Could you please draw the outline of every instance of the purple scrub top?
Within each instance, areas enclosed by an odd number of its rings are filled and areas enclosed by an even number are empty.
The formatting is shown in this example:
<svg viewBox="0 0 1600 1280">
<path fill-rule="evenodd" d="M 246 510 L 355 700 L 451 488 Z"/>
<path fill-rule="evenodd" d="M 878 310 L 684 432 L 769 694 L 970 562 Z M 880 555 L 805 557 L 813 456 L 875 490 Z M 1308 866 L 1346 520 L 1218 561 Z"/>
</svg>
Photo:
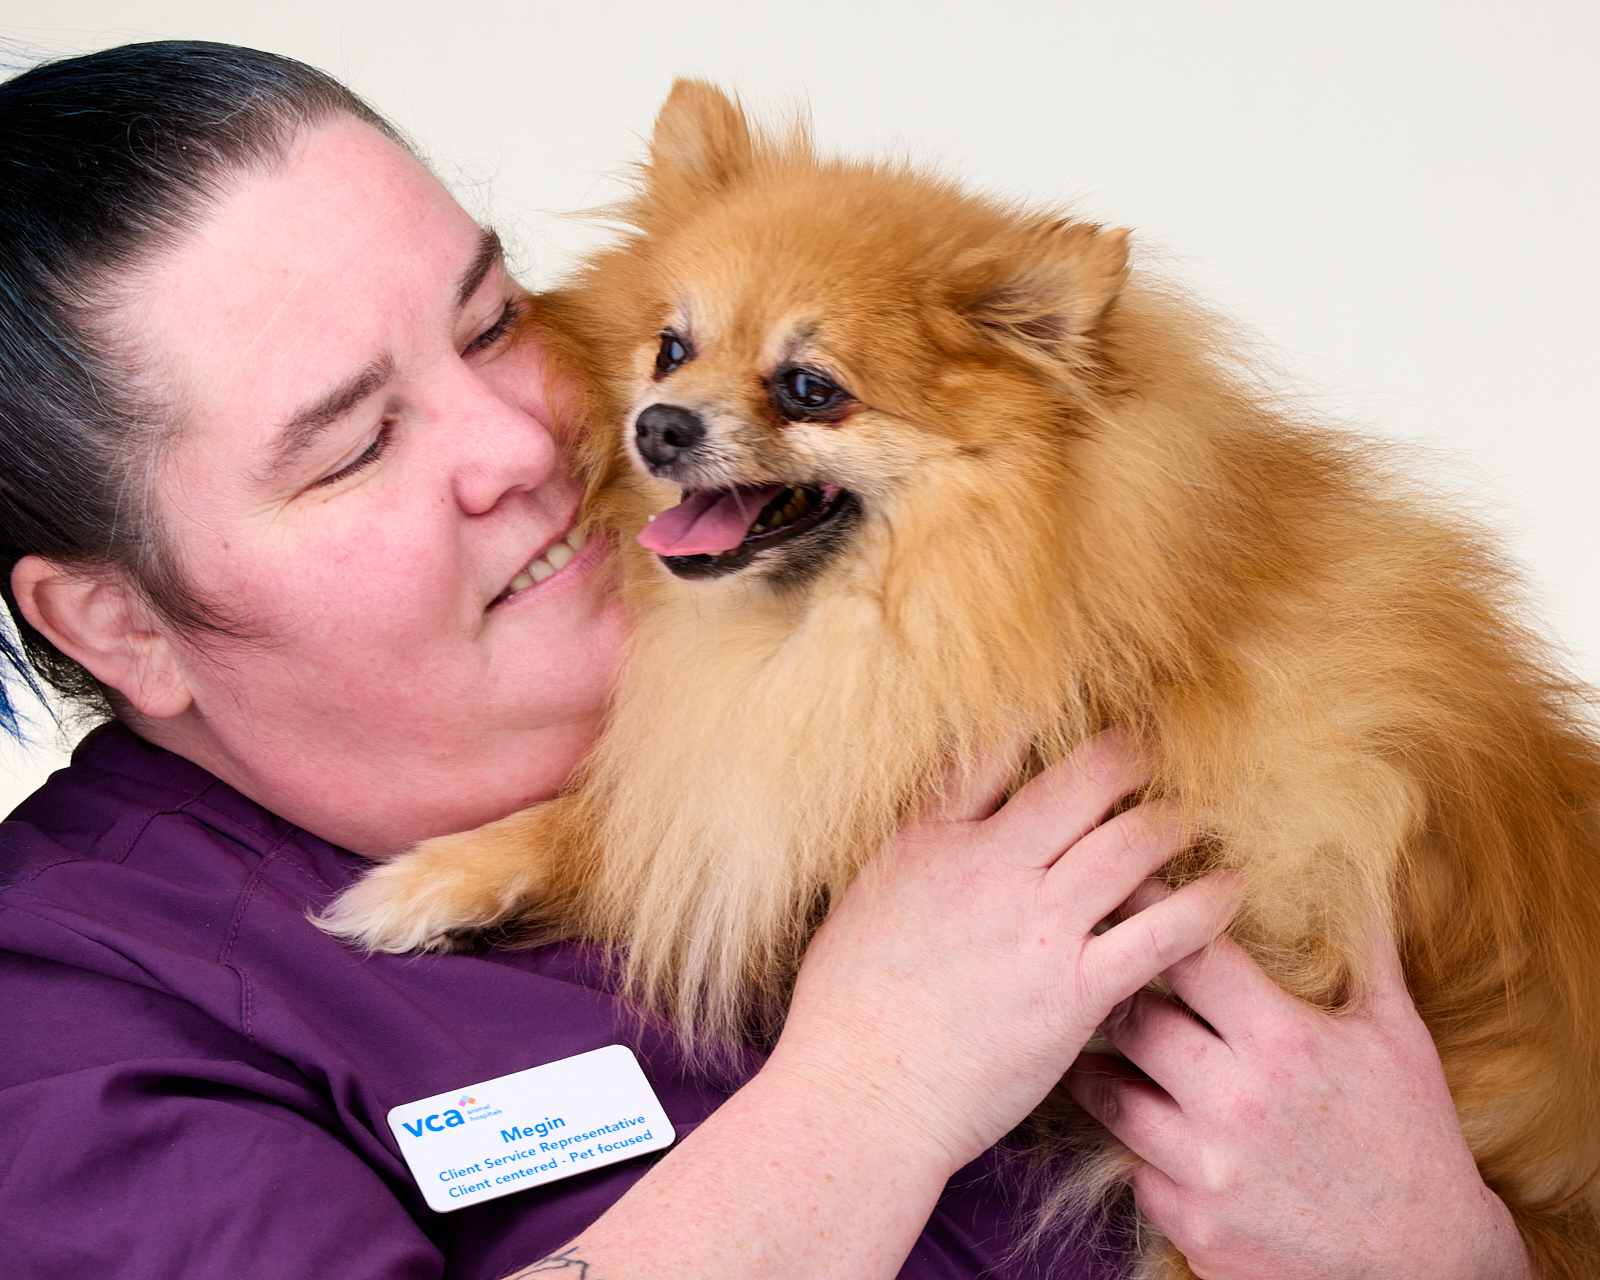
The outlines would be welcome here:
<svg viewBox="0 0 1600 1280">
<path fill-rule="evenodd" d="M 319 932 L 305 918 L 361 874 L 363 860 L 273 816 L 194 764 L 110 725 L 90 735 L 63 769 L 0 826 L 0 1275 L 37 1280 L 424 1280 L 494 1280 L 557 1250 L 618 1199 L 656 1157 L 642 1157 L 443 1215 L 426 1208 L 384 1117 L 391 1107 L 619 1042 L 632 1046 L 681 1139 L 738 1087 L 738 1068 L 722 1078 L 688 1069 L 674 1041 L 606 990 L 604 971 L 576 945 L 452 955 L 364 956 Z M 1114 1275 L 1117 1261 L 1070 1248 L 1046 1264 L 1007 1258 L 1013 1214 L 988 1159 L 957 1174 L 900 1274 L 908 1280 L 1017 1280 L 1046 1274 L 1072 1280 Z"/>
</svg>

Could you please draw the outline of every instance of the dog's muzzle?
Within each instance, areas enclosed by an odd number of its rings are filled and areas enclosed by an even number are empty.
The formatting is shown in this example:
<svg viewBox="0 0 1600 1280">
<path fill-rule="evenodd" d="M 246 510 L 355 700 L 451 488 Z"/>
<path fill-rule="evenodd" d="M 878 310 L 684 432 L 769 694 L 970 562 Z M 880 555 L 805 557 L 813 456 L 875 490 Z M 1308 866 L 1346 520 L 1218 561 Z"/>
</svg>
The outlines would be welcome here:
<svg viewBox="0 0 1600 1280">
<path fill-rule="evenodd" d="M 640 411 L 635 424 L 635 442 L 639 455 L 653 472 L 673 466 L 686 454 L 691 452 L 703 442 L 707 433 L 704 421 L 697 413 L 677 405 L 656 403 Z"/>
</svg>

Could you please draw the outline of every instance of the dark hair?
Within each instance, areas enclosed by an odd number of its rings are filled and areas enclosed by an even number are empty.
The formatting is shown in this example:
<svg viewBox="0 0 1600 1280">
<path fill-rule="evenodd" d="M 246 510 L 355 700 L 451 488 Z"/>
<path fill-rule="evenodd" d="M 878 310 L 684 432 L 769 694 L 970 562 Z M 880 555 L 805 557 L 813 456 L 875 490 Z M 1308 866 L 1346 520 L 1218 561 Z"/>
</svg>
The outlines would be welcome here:
<svg viewBox="0 0 1600 1280">
<path fill-rule="evenodd" d="M 15 641 L 0 628 L 0 731 L 19 732 L 5 687 L 8 671 L 37 692 L 41 680 L 82 707 L 109 714 L 107 694 L 86 670 L 56 649 L 22 617 L 10 585 L 19 559 L 32 553 L 88 573 L 121 570 L 160 616 L 186 631 L 230 631 L 233 626 L 216 603 L 202 599 L 183 579 L 154 519 L 147 477 L 171 424 L 168 413 L 138 386 L 104 330 L 103 312 L 118 283 L 159 251 L 176 246 L 239 174 L 279 162 L 300 133 L 341 113 L 366 122 L 404 146 L 397 132 L 348 89 L 317 69 L 268 53 L 207 42 L 165 41 L 130 45 L 40 65 L 0 84 L 0 421 L 0 590 L 16 630 Z"/>
</svg>

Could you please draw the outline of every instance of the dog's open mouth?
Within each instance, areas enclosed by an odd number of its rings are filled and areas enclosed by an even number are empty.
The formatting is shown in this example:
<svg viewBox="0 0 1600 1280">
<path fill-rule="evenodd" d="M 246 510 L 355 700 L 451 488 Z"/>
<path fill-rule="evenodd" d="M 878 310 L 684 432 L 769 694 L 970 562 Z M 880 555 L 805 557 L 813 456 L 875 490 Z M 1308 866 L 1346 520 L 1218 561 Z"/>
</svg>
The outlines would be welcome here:
<svg viewBox="0 0 1600 1280">
<path fill-rule="evenodd" d="M 671 572 L 685 578 L 715 577 L 750 566 L 760 554 L 790 543 L 798 543 L 808 535 L 845 522 L 843 518 L 860 512 L 855 495 L 832 484 L 792 486 L 772 485 L 685 491 L 681 505 L 659 514 L 638 536 L 639 544 L 656 553 Z"/>
</svg>

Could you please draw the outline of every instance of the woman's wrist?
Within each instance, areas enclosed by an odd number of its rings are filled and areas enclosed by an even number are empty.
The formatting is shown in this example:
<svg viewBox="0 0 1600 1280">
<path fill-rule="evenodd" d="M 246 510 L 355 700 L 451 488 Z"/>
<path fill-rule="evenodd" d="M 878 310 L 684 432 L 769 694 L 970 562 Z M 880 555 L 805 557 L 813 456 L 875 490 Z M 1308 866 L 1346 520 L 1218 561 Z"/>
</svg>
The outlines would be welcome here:
<svg viewBox="0 0 1600 1280">
<path fill-rule="evenodd" d="M 1007 1128 L 999 1125 L 987 1142 L 974 1131 L 972 1107 L 951 1105 L 961 1091 L 952 1085 L 925 1077 L 939 1062 L 924 1061 L 916 1046 L 877 1045 L 870 1028 L 860 1027 L 858 1035 L 850 1035 L 848 1027 L 820 1042 L 791 1029 L 775 1049 L 762 1073 L 764 1087 L 804 1099 L 807 1114 L 834 1116 L 836 1127 L 848 1124 L 854 1133 L 871 1137 L 880 1149 L 890 1143 L 900 1159 L 936 1177 L 939 1185 L 986 1150 Z"/>
<path fill-rule="evenodd" d="M 895 1277 L 931 1214 L 953 1169 L 943 1145 L 901 1122 L 896 1101 L 877 1096 L 869 1083 L 852 1095 L 844 1071 L 825 1072 L 810 1064 L 772 1062 L 672 1151 L 566 1250 L 569 1260 L 586 1262 L 589 1275 L 621 1280 L 647 1276 L 652 1280 L 782 1280 L 791 1276 L 864 1280 Z"/>
</svg>

